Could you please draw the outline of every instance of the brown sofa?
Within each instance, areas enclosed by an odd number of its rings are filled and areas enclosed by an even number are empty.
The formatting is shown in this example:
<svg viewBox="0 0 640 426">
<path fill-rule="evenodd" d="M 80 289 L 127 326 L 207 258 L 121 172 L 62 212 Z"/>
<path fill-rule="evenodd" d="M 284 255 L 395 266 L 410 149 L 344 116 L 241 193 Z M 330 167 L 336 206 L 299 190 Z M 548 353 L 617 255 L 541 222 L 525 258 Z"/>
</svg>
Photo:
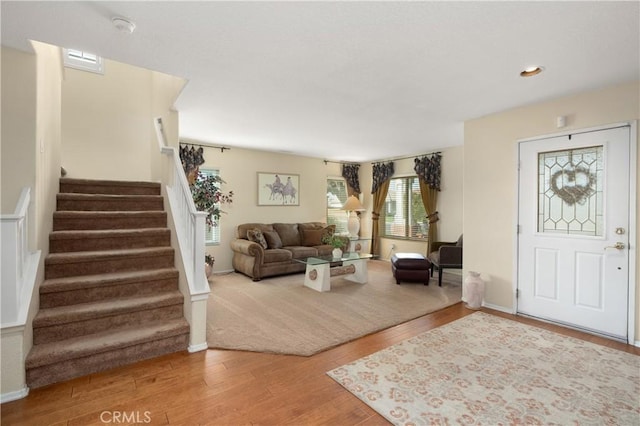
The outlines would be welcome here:
<svg viewBox="0 0 640 426">
<path fill-rule="evenodd" d="M 306 267 L 304 263 L 296 262 L 291 259 L 331 254 L 333 246 L 322 243 L 323 236 L 328 233 L 332 235 L 335 228 L 319 222 L 309 222 L 305 223 L 276 223 L 272 224 L 252 223 L 238 225 L 236 238 L 230 243 L 233 254 L 232 263 L 234 270 L 250 277 L 255 281 L 271 276 L 300 272 L 304 271 Z M 348 244 L 348 238 L 344 238 Z M 261 234 L 264 239 L 259 238 Z"/>
</svg>

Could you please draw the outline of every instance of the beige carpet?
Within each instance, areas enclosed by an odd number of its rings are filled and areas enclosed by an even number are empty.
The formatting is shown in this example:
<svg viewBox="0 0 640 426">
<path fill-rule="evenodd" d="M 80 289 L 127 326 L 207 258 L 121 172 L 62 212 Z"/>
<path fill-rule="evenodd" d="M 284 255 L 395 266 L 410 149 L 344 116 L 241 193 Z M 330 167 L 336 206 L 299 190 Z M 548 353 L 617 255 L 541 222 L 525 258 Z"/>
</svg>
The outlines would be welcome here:
<svg viewBox="0 0 640 426">
<path fill-rule="evenodd" d="M 211 293 L 208 302 L 207 323 L 207 340 L 210 348 L 221 348 L 308 356 L 331 347 L 449 306 L 461 300 L 461 276 L 445 273 L 442 288 L 437 286 L 437 274 L 428 287 L 420 283 L 403 283 L 398 286 L 392 276 L 389 262 L 373 260 L 368 262 L 369 282 L 361 285 L 335 276 L 331 281 L 332 291 L 321 293 L 303 286 L 304 273 L 268 278 L 255 282 L 243 275 L 235 273 L 210 277 Z"/>
<path fill-rule="evenodd" d="M 545 424 L 568 425 L 640 425 L 640 356 L 616 350 L 484 313 L 475 313 L 333 370 L 327 374 L 395 425 L 465 424 L 470 425 L 536 425 Z"/>
</svg>

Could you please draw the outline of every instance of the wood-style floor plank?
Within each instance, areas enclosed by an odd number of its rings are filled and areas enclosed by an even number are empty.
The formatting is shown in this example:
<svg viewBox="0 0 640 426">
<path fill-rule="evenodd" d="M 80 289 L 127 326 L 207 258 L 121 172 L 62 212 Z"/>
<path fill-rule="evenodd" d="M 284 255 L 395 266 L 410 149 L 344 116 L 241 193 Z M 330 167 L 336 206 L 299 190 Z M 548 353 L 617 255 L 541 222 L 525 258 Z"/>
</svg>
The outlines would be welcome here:
<svg viewBox="0 0 640 426">
<path fill-rule="evenodd" d="M 327 371 L 439 326 L 474 313 L 460 304 L 355 340 L 309 357 L 257 353 L 226 350 L 210 350 L 192 354 L 181 352 L 34 390 L 24 399 L 3 404 L 0 408 L 2 425 L 92 425 L 142 423 L 156 425 L 347 425 L 370 426 L 388 424 L 386 420 L 326 375 Z M 489 313 L 639 355 L 640 348 L 531 319 L 483 309 Z"/>
</svg>

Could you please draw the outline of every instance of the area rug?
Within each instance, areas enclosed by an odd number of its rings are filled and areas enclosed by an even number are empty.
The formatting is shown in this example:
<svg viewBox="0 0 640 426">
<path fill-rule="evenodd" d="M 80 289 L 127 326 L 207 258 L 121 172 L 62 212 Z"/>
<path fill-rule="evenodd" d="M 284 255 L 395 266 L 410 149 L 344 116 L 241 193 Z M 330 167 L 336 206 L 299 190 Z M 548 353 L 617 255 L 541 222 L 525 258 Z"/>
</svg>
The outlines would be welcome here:
<svg viewBox="0 0 640 426">
<path fill-rule="evenodd" d="M 619 351 L 484 313 L 475 313 L 328 372 L 327 374 L 395 425 L 498 424 L 535 425 L 539 424 L 634 425 L 640 424 L 640 356 Z"/>
<path fill-rule="evenodd" d="M 223 276 L 214 276 L 210 279 L 211 291 L 208 302 L 207 319 L 207 339 L 209 347 L 307 356 L 362 336 L 412 319 L 457 303 L 461 300 L 461 277 L 444 273 L 443 287 L 438 287 L 436 276 L 427 287 L 420 283 L 404 283 L 397 285 L 392 275 L 389 262 L 372 260 L 368 262 L 369 278 L 367 284 L 359 284 L 340 277 L 331 278 L 331 292 L 318 292 L 303 285 L 304 273 L 268 278 L 255 282 L 243 275 L 234 273 Z"/>
</svg>

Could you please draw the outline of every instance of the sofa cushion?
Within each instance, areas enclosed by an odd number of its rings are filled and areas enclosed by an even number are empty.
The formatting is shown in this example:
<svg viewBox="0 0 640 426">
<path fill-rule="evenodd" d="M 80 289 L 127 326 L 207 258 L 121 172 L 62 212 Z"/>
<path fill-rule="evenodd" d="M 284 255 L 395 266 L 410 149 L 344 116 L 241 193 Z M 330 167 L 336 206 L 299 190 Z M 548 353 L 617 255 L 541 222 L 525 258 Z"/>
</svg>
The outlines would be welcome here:
<svg viewBox="0 0 640 426">
<path fill-rule="evenodd" d="M 266 240 L 269 249 L 279 249 L 283 247 L 283 245 L 279 235 L 276 231 L 264 231 L 263 234 Z"/>
<path fill-rule="evenodd" d="M 302 239 L 301 245 L 306 246 L 316 246 L 322 244 L 322 237 L 325 231 L 321 228 L 319 229 L 305 229 L 301 229 Z"/>
<path fill-rule="evenodd" d="M 273 227 L 279 235 L 281 240 L 284 247 L 291 246 L 301 246 L 301 240 L 299 231 L 298 224 L 284 223 L 274 223 Z"/>
<path fill-rule="evenodd" d="M 269 248 L 266 240 L 261 230 L 257 228 L 250 230 L 247 231 L 247 237 L 249 241 L 252 241 L 258 243 L 265 249 Z"/>
<path fill-rule="evenodd" d="M 295 246 L 285 246 L 285 249 L 292 253 L 292 257 L 297 259 L 307 257 L 314 256 L 318 256 L 318 251 L 315 247 Z"/>
<path fill-rule="evenodd" d="M 264 263 L 282 262 L 286 261 L 290 261 L 292 258 L 292 252 L 288 250 L 282 249 L 268 249 L 270 250 L 265 250 L 264 255 Z"/>
</svg>

